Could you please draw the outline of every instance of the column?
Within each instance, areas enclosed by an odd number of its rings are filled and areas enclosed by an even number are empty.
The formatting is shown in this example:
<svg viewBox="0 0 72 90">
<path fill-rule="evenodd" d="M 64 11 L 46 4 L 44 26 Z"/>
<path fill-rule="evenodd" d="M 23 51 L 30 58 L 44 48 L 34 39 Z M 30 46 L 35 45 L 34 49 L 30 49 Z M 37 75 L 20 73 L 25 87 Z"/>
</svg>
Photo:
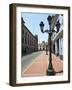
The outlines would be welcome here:
<svg viewBox="0 0 72 90">
<path fill-rule="evenodd" d="M 59 50 L 60 54 L 60 58 L 63 59 L 63 38 L 60 38 L 59 43 L 59 47 L 60 45 Z"/>
</svg>

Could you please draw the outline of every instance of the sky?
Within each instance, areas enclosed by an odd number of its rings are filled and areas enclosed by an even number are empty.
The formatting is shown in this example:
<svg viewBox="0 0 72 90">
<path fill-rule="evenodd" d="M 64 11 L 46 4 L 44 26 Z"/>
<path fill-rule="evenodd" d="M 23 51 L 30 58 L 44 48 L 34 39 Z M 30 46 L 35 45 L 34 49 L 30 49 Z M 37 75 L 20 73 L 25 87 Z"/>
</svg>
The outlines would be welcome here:
<svg viewBox="0 0 72 90">
<path fill-rule="evenodd" d="M 22 12 L 21 14 L 21 18 L 22 16 L 25 23 L 25 26 L 30 30 L 33 35 L 36 35 L 37 33 L 38 37 L 38 42 L 41 43 L 43 41 L 48 42 L 48 34 L 46 33 L 42 33 L 40 29 L 40 26 L 39 25 L 42 20 L 44 23 L 44 30 L 49 29 L 47 18 L 50 14 L 51 16 L 55 14 L 43 13 L 34 13 Z"/>
</svg>

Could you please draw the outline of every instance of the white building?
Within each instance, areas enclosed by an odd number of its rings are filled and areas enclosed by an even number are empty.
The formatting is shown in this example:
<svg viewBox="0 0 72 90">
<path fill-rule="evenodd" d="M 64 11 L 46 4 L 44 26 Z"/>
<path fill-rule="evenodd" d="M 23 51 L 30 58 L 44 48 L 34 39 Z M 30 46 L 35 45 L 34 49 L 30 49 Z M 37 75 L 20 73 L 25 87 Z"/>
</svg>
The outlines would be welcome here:
<svg viewBox="0 0 72 90">
<path fill-rule="evenodd" d="M 58 56 L 60 56 L 61 59 L 63 59 L 63 15 L 59 15 L 59 17 L 57 19 L 57 23 L 60 23 L 60 28 L 58 30 L 55 25 L 54 30 L 57 31 L 57 33 L 55 32 L 53 33 L 52 38 L 52 52 Z"/>
</svg>

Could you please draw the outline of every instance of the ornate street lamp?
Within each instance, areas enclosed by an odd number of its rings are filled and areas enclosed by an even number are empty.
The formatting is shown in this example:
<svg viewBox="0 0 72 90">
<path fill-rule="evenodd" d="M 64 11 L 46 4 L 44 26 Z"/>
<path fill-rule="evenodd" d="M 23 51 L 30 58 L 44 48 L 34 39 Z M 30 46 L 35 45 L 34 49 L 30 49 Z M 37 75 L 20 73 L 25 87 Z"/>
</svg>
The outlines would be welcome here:
<svg viewBox="0 0 72 90">
<path fill-rule="evenodd" d="M 52 46 L 51 37 L 53 32 L 57 32 L 56 31 L 51 29 L 52 19 L 51 15 L 50 17 L 49 15 L 47 19 L 48 20 L 49 26 L 49 30 L 47 29 L 48 30 L 44 30 L 44 24 L 42 20 L 40 24 L 39 23 L 41 30 L 42 34 L 43 33 L 47 32 L 45 33 L 49 34 L 49 45 L 50 43 L 49 48 L 49 63 L 48 68 L 46 74 L 49 75 L 55 75 L 55 72 L 53 68 L 52 61 L 52 56 L 51 51 L 52 53 L 51 44 Z"/>
<path fill-rule="evenodd" d="M 42 34 L 43 33 L 44 25 L 43 21 L 41 21 L 40 26 Z"/>
</svg>

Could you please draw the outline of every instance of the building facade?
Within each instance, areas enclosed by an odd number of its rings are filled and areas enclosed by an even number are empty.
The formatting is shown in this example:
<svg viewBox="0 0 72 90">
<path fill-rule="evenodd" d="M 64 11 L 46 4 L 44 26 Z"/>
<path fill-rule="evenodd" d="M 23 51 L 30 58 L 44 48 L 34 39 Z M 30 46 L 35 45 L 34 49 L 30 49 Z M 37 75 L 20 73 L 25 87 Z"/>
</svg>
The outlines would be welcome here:
<svg viewBox="0 0 72 90">
<path fill-rule="evenodd" d="M 21 47 L 22 46 L 21 50 L 22 52 L 22 56 L 29 53 L 34 52 L 38 50 L 38 36 L 36 35 L 34 36 L 25 25 L 25 23 L 22 17 L 21 19 L 21 31 L 22 29 L 21 33 L 21 37 L 22 35 L 21 40 L 21 45 L 22 43 Z"/>
<path fill-rule="evenodd" d="M 63 15 L 59 15 L 56 22 L 59 23 L 60 23 L 60 27 L 58 28 L 57 29 L 55 24 L 54 30 L 57 31 L 53 33 L 52 38 L 52 52 L 56 55 L 60 57 L 62 60 L 63 58 Z"/>
</svg>

